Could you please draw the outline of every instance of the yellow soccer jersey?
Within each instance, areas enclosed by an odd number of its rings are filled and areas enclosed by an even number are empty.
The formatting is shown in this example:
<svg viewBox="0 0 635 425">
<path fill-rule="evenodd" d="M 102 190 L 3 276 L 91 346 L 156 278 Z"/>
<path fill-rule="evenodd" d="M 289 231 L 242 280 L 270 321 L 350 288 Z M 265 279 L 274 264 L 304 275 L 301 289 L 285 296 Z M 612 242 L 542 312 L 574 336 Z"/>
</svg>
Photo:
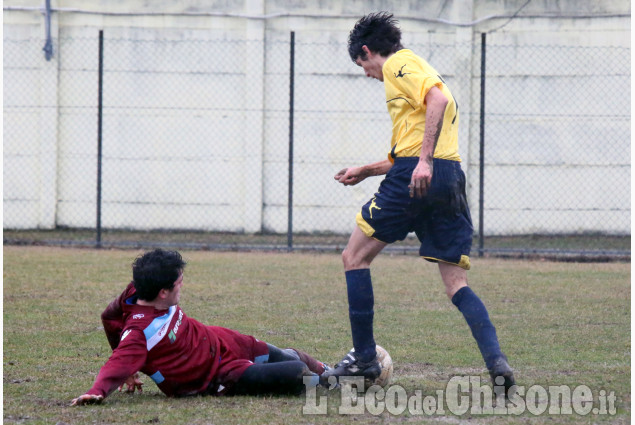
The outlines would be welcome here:
<svg viewBox="0 0 635 425">
<path fill-rule="evenodd" d="M 420 157 L 423 137 L 425 129 L 425 115 L 426 111 L 425 96 L 432 87 L 437 86 L 448 99 L 441 131 L 434 154 L 435 158 L 460 161 L 460 157 L 458 153 L 458 107 L 454 98 L 439 74 L 426 61 L 407 49 L 403 49 L 390 56 L 384 64 L 382 69 L 386 95 L 387 107 L 393 123 L 393 131 L 391 143 L 391 152 L 388 156 L 391 161 L 396 157 Z"/>
</svg>

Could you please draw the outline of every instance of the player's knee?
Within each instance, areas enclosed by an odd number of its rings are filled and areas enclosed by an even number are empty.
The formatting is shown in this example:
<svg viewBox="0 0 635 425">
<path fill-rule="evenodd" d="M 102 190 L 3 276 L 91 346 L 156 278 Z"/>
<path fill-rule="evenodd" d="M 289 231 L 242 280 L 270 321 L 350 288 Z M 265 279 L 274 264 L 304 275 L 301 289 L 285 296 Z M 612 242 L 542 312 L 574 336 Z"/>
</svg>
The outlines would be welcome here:
<svg viewBox="0 0 635 425">
<path fill-rule="evenodd" d="M 347 248 L 342 251 L 342 256 L 341 254 L 343 264 L 345 269 L 347 269 L 348 264 L 350 264 L 351 258 L 348 248 Z"/>
<path fill-rule="evenodd" d="M 446 294 L 451 301 L 453 297 L 462 287 L 468 286 L 466 285 L 468 284 L 462 282 L 461 283 L 457 283 L 452 285 L 445 285 L 445 290 Z"/>
<path fill-rule="evenodd" d="M 452 299 L 457 290 L 455 288 L 451 288 L 447 286 L 445 288 L 445 292 L 447 296 L 451 301 Z"/>
<path fill-rule="evenodd" d="M 347 248 L 342 252 L 342 259 L 345 271 L 359 269 L 364 267 L 363 261 L 356 255 L 354 251 Z"/>
<path fill-rule="evenodd" d="M 451 300 L 455 293 L 463 287 L 467 286 L 467 275 L 465 270 L 455 265 L 451 265 L 442 263 L 439 263 L 439 268 L 442 280 L 444 284 L 445 288 L 446 294 Z"/>
</svg>

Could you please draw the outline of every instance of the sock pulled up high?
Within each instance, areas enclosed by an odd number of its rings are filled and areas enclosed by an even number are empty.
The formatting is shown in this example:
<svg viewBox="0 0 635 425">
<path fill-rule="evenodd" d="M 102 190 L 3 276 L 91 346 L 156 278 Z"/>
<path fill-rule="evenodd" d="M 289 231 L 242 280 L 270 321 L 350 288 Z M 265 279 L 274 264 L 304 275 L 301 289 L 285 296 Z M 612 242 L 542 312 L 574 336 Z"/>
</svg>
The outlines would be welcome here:
<svg viewBox="0 0 635 425">
<path fill-rule="evenodd" d="M 375 358 L 376 354 L 373 333 L 374 303 L 374 298 L 371 278 L 370 269 L 358 269 L 345 272 L 349 307 L 349 317 L 351 326 L 353 345 L 359 359 L 364 362 L 368 362 Z"/>
<path fill-rule="evenodd" d="M 461 312 L 470 328 L 473 336 L 477 343 L 480 351 L 488 369 L 491 369 L 495 360 L 502 355 L 495 329 L 489 317 L 486 307 L 477 295 L 472 291 L 470 287 L 466 286 L 458 290 L 452 298 L 452 302 Z"/>
</svg>

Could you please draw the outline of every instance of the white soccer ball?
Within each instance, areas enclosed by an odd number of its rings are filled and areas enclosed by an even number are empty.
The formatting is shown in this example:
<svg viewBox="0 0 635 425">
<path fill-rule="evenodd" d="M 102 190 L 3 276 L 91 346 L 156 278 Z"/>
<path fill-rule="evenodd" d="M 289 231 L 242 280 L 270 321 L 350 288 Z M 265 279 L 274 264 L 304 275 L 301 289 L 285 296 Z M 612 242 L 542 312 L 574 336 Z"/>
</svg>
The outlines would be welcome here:
<svg viewBox="0 0 635 425">
<path fill-rule="evenodd" d="M 390 384 L 393 374 L 393 363 L 390 354 L 382 347 L 376 344 L 377 359 L 381 367 L 381 372 L 379 377 L 374 381 L 374 385 L 378 385 L 384 387 Z"/>
</svg>

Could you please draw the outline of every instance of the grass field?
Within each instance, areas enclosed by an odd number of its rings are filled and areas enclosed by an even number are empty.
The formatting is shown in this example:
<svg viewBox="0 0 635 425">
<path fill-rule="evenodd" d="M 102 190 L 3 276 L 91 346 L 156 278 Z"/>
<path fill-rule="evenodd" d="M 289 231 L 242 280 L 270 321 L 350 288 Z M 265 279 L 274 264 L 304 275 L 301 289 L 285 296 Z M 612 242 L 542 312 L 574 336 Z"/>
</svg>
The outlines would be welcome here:
<svg viewBox="0 0 635 425">
<path fill-rule="evenodd" d="M 463 414 L 457 417 L 448 412 L 430 417 L 413 415 L 407 410 L 397 417 L 384 410 L 383 414 L 339 415 L 340 391 L 318 392 L 328 397 L 328 415 L 302 415 L 305 397 L 253 397 L 168 399 L 144 376 L 145 392 L 133 395 L 114 393 L 100 406 L 69 407 L 70 400 L 89 389 L 98 371 L 111 353 L 98 317 L 105 306 L 130 280 L 130 264 L 139 251 L 74 249 L 4 246 L 3 363 L 3 394 L 4 424 L 73 424 L 156 423 L 160 424 L 369 423 L 474 423 L 478 424 L 631 423 L 630 364 L 630 263 L 566 263 L 489 259 L 474 259 L 469 282 L 487 305 L 505 351 L 515 369 L 519 386 L 586 385 L 594 392 L 613 392 L 617 398 L 615 415 L 532 415 L 529 411 L 517 416 Z M 329 363 L 335 363 L 351 346 L 345 290 L 340 258 L 337 254 L 226 253 L 182 252 L 188 262 L 180 305 L 188 315 L 205 323 L 230 327 L 282 347 L 298 347 Z M 412 256 L 380 255 L 373 265 L 375 296 L 375 339 L 391 353 L 395 366 L 395 383 L 403 386 L 409 395 L 420 389 L 424 395 L 436 395 L 454 375 L 476 375 L 488 380 L 479 352 L 462 317 L 445 296 L 436 267 Z"/>
</svg>

